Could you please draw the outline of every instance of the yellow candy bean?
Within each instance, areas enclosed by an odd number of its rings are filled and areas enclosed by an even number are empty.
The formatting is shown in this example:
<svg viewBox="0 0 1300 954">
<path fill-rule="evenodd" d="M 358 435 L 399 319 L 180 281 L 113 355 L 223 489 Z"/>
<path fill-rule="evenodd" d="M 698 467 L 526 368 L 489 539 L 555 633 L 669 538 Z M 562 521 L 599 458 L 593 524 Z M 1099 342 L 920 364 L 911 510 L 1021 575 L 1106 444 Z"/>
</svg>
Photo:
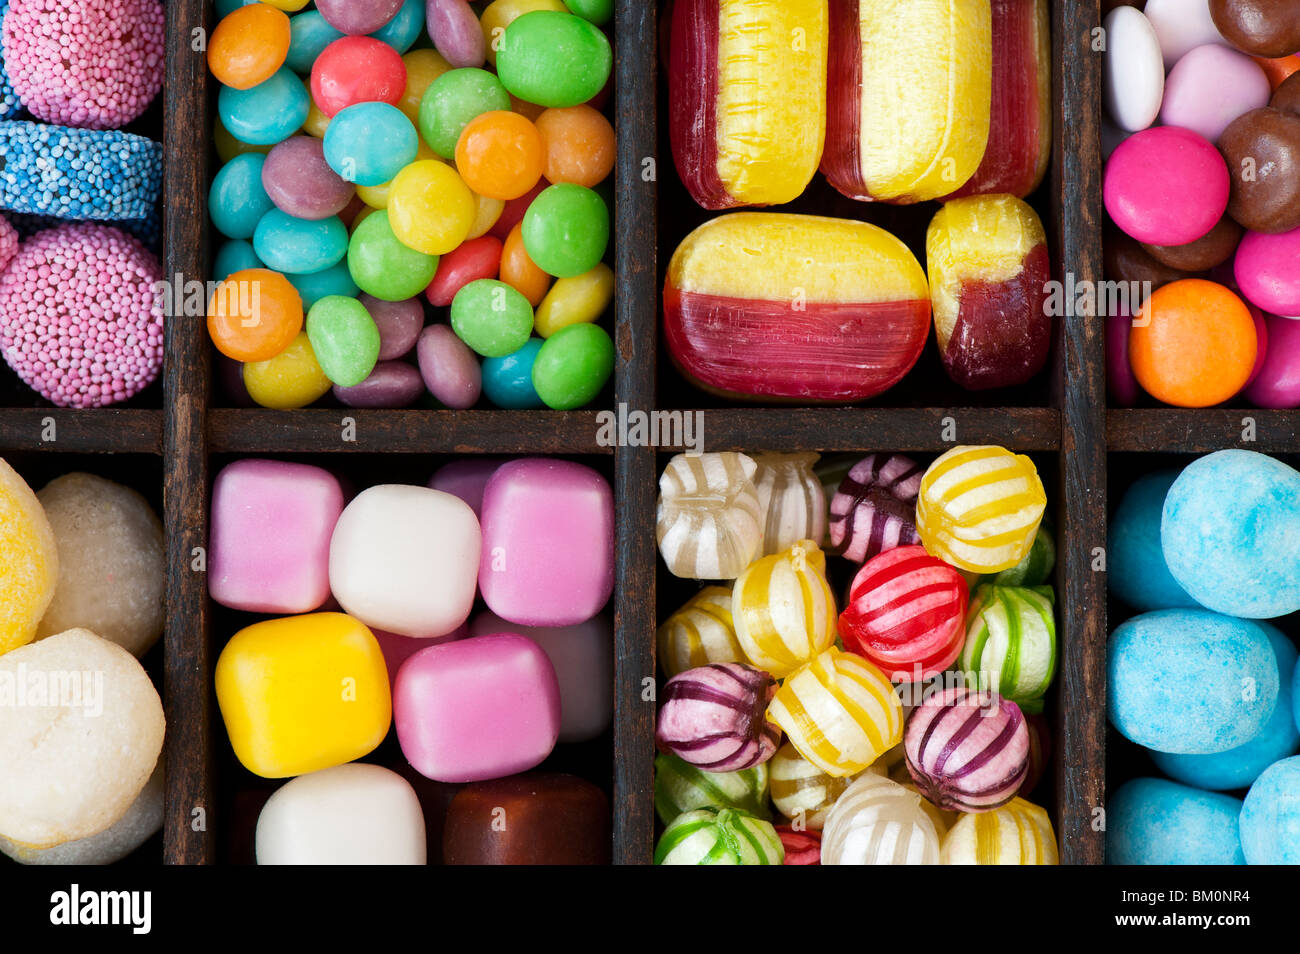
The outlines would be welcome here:
<svg viewBox="0 0 1300 954">
<path fill-rule="evenodd" d="M 274 147 L 270 145 L 256 145 L 243 142 L 235 138 L 225 127 L 218 117 L 214 123 L 213 140 L 218 155 L 222 162 L 228 162 L 235 157 L 242 154 L 255 152 L 265 155 Z"/>
<path fill-rule="evenodd" d="M 302 10 L 307 4 L 308 0 L 260 0 L 265 4 L 287 12 L 296 12 Z"/>
<path fill-rule="evenodd" d="M 284 351 L 269 360 L 246 363 L 243 368 L 243 382 L 251 398 L 262 407 L 278 409 L 293 409 L 307 406 L 326 394 L 333 385 L 318 363 L 307 335 L 303 330 Z"/>
<path fill-rule="evenodd" d="M 387 206 L 392 230 L 399 241 L 413 249 L 429 255 L 441 255 L 451 252 L 467 238 L 476 217 L 476 205 L 473 194 L 454 169 L 444 163 L 433 160 L 417 160 L 404 168 L 392 181 Z"/>
<path fill-rule="evenodd" d="M 378 642 L 368 628 L 352 617 L 339 613 L 319 613 L 263 621 L 247 627 L 232 636 L 217 661 L 215 677 L 217 699 L 235 755 L 248 770 L 267 779 L 296 776 L 353 761 L 371 752 L 386 737 L 391 721 L 391 694 L 385 661 Z"/>
<path fill-rule="evenodd" d="M 331 119 L 322 111 L 312 98 L 310 105 L 308 116 L 302 128 L 302 132 L 319 139 L 323 139 Z"/>
<path fill-rule="evenodd" d="M 504 210 L 505 204 L 503 200 L 486 197 L 475 194 L 474 197 L 476 205 L 475 217 L 469 233 L 467 239 L 477 238 L 487 233 L 497 222 Z"/>
<path fill-rule="evenodd" d="M 576 323 L 589 323 L 598 320 L 612 301 L 614 290 L 614 276 L 612 270 L 602 262 L 589 271 L 576 276 L 558 279 L 544 297 L 536 312 L 535 322 L 536 332 L 545 339 L 563 328 Z"/>
<path fill-rule="evenodd" d="M 419 106 L 424 93 L 434 80 L 451 69 L 450 65 L 437 51 L 430 49 L 411 50 L 401 58 L 407 69 L 407 80 L 405 90 L 401 99 L 396 105 L 418 128 Z"/>
</svg>

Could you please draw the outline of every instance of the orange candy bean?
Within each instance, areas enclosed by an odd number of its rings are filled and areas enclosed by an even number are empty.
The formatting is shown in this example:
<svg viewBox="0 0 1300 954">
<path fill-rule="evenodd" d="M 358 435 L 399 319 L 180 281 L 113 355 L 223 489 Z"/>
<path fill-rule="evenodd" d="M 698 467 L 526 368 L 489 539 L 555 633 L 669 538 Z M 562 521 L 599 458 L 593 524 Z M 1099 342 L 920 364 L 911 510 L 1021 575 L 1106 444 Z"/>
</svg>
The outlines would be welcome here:
<svg viewBox="0 0 1300 954">
<path fill-rule="evenodd" d="M 1249 309 L 1237 295 L 1221 284 L 1199 279 L 1177 280 L 1156 290 L 1134 318 L 1129 339 L 1129 355 L 1132 369 L 1141 386 L 1160 401 L 1180 407 L 1208 407 L 1230 399 L 1246 384 L 1254 368 L 1258 345 L 1255 323 Z"/>
<path fill-rule="evenodd" d="M 241 362 L 260 362 L 275 357 L 291 344 L 303 327 L 303 310 L 301 295 L 283 274 L 267 269 L 245 269 L 231 274 L 217 288 L 208 304 L 207 326 L 211 339 L 222 354 Z"/>
<path fill-rule="evenodd" d="M 242 90 L 258 85 L 271 77 L 285 62 L 291 41 L 290 20 L 284 12 L 261 3 L 238 7 L 218 23 L 211 36 L 207 53 L 209 68 L 218 81 L 227 86 Z"/>
<path fill-rule="evenodd" d="M 527 118 L 509 111 L 495 110 L 480 114 L 465 126 L 457 143 L 455 157 L 456 167 L 465 182 L 473 192 L 489 198 L 507 200 L 521 197 L 536 185 L 542 174 L 542 141 L 537 129 Z"/>
<path fill-rule="evenodd" d="M 501 280 L 521 293 L 535 309 L 541 301 L 550 287 L 553 278 L 533 262 L 525 250 L 522 235 L 522 222 L 514 226 L 505 241 L 503 247 L 499 276 Z"/>
<path fill-rule="evenodd" d="M 543 175 L 552 183 L 568 182 L 591 188 L 608 178 L 614 167 L 616 151 L 614 129 L 607 119 L 597 110 L 585 104 L 572 107 L 546 109 L 536 121 L 536 127 L 543 144 Z"/>
</svg>

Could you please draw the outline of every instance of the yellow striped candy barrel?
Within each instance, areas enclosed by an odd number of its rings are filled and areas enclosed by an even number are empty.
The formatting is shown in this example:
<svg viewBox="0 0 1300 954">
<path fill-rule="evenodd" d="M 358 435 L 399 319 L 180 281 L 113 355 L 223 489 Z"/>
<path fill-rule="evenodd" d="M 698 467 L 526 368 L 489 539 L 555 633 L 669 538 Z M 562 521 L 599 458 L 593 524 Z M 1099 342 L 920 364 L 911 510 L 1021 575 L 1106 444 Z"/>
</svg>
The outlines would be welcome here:
<svg viewBox="0 0 1300 954">
<path fill-rule="evenodd" d="M 657 630 L 657 647 L 660 664 L 667 676 L 672 677 L 686 670 L 717 662 L 746 662 L 746 656 L 736 637 L 732 617 L 732 591 L 730 587 L 711 586 L 705 588 L 663 622 Z"/>
<path fill-rule="evenodd" d="M 830 648 L 787 677 L 768 708 L 768 718 L 782 729 L 801 755 L 830 775 L 841 778 L 862 772 L 903 738 L 903 708 L 896 690 L 877 668 L 861 657 Z"/>
<path fill-rule="evenodd" d="M 759 497 L 760 507 L 765 516 L 764 538 L 761 553 L 767 555 L 778 553 L 805 539 L 821 541 L 826 533 L 827 511 L 825 495 L 821 483 L 811 470 L 819 455 L 815 453 L 768 453 L 753 456 L 757 467 L 754 483 Z"/>
<path fill-rule="evenodd" d="M 672 13 L 669 74 L 669 127 L 672 152 L 679 175 L 695 202 L 707 209 L 788 203 L 800 196 L 818 168 L 825 138 L 828 24 L 827 0 L 677 0 Z"/>
<path fill-rule="evenodd" d="M 806 663 L 834 643 L 836 615 L 834 598 L 825 576 L 825 556 L 812 540 L 801 540 L 788 550 L 756 561 L 737 579 L 732 594 L 732 614 L 737 638 L 750 662 L 779 679 Z"/>
<path fill-rule="evenodd" d="M 677 576 L 698 579 L 735 579 L 758 553 L 763 535 L 763 518 L 752 479 L 757 469 L 753 460 L 742 453 L 676 454 L 661 474 L 656 533 L 660 551 L 670 572 Z"/>
<path fill-rule="evenodd" d="M 801 756 L 790 742 L 786 740 L 768 763 L 770 793 L 773 804 L 781 815 L 788 819 L 800 821 L 806 829 L 820 830 L 832 805 L 848 786 L 852 778 L 831 776 Z"/>
<path fill-rule="evenodd" d="M 1046 505 L 1046 495 L 1032 460 L 997 446 L 957 446 L 936 459 L 927 470 L 921 484 L 917 507 L 917 530 L 927 551 L 954 566 L 975 573 L 995 573 L 1016 566 L 1030 551 Z"/>
<path fill-rule="evenodd" d="M 941 850 L 942 864 L 949 865 L 1058 865 L 1059 861 L 1056 839 L 1050 820 L 1045 810 L 1020 798 L 1016 798 L 997 811 L 963 815 L 943 839 Z"/>
<path fill-rule="evenodd" d="M 867 773 L 855 780 L 839 798 L 828 815 L 822 837 L 821 860 L 823 865 L 934 865 L 940 862 L 940 832 L 923 806 L 920 794 L 882 776 Z"/>
<path fill-rule="evenodd" d="M 784 858 L 784 849 L 778 834 L 770 823 L 742 811 L 731 809 L 714 810 L 706 808 L 683 813 L 667 826 L 656 848 L 654 859 L 655 865 L 782 865 Z"/>
<path fill-rule="evenodd" d="M 1039 712 L 1042 707 L 1042 697 L 1054 677 L 1056 661 L 1056 637 L 1052 593 L 1049 587 L 1030 588 L 1013 586 L 983 585 L 976 589 L 966 620 L 966 639 L 958 664 L 960 671 L 983 676 L 988 685 L 1002 696 L 1015 702 L 1026 712 Z"/>
</svg>

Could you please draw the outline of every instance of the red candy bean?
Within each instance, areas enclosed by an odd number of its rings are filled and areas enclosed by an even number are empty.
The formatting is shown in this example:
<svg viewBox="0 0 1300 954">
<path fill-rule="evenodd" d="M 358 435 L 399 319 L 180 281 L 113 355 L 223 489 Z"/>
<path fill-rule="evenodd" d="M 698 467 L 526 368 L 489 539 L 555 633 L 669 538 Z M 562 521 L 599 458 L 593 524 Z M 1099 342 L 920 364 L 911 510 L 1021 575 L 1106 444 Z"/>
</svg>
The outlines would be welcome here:
<svg viewBox="0 0 1300 954">
<path fill-rule="evenodd" d="M 434 278 L 426 290 L 426 296 L 431 305 L 442 307 L 449 306 L 456 293 L 464 286 L 475 280 L 496 278 L 500 268 L 503 245 L 501 240 L 491 235 L 485 235 L 462 243 L 457 249 L 441 257 Z"/>
</svg>

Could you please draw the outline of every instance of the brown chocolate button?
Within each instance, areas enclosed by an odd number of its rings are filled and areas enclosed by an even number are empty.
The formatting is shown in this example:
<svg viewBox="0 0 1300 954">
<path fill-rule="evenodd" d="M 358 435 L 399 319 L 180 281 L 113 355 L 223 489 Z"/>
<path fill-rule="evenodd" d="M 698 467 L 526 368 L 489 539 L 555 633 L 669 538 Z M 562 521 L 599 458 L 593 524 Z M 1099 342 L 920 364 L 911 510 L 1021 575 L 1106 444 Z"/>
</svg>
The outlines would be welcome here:
<svg viewBox="0 0 1300 954">
<path fill-rule="evenodd" d="M 1300 4 L 1295 0 L 1210 0 L 1209 5 L 1214 24 L 1225 39 L 1238 49 L 1251 55 L 1266 58 L 1280 58 L 1300 51 Z"/>
<path fill-rule="evenodd" d="M 1142 247 L 1157 261 L 1171 268 L 1189 272 L 1205 271 L 1225 262 L 1234 254 L 1243 234 L 1243 228 L 1226 214 L 1205 236 L 1191 243 L 1178 246 L 1161 246 L 1142 243 Z"/>
<path fill-rule="evenodd" d="M 1300 116 L 1300 71 L 1293 74 L 1277 87 L 1269 104 L 1272 107 L 1293 115 Z"/>
<path fill-rule="evenodd" d="M 1228 165 L 1231 185 L 1228 214 L 1241 225 L 1250 230 L 1269 233 L 1286 232 L 1300 226 L 1300 117 L 1272 107 L 1263 107 L 1244 114 L 1232 122 L 1219 139 L 1218 146 Z"/>
<path fill-rule="evenodd" d="M 1108 223 L 1103 234 L 1104 266 L 1105 278 L 1112 281 L 1126 282 L 1150 282 L 1152 291 L 1173 281 L 1201 276 L 1176 269 L 1162 263 L 1151 256 L 1139 242 Z"/>
</svg>

